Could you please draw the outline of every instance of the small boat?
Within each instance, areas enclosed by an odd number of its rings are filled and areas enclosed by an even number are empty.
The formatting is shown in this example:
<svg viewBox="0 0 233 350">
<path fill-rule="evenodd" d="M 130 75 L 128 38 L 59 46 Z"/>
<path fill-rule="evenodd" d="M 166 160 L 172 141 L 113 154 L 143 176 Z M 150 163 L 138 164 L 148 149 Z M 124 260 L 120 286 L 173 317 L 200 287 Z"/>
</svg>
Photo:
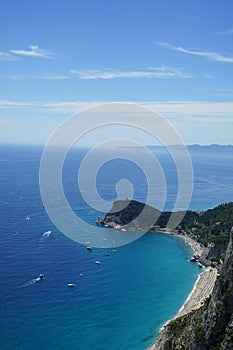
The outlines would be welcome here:
<svg viewBox="0 0 233 350">
<path fill-rule="evenodd" d="M 68 283 L 67 286 L 70 287 L 75 287 L 75 284 L 73 283 Z"/>
<path fill-rule="evenodd" d="M 203 265 L 200 263 L 198 264 L 199 268 L 203 268 Z"/>
<path fill-rule="evenodd" d="M 87 250 L 92 250 L 93 248 L 89 245 L 85 248 L 87 248 Z"/>
<path fill-rule="evenodd" d="M 47 230 L 49 231 L 44 232 L 42 236 L 47 237 L 49 237 L 51 235 L 52 231 L 51 230 Z"/>
<path fill-rule="evenodd" d="M 95 264 L 100 265 L 101 263 L 101 262 L 97 260 L 96 262 L 95 260 Z"/>
<path fill-rule="evenodd" d="M 44 278 L 44 274 L 40 274 L 39 277 L 40 280 L 43 280 Z"/>
<path fill-rule="evenodd" d="M 80 273 L 80 277 L 83 277 L 83 273 Z"/>
<path fill-rule="evenodd" d="M 105 256 L 109 256 L 111 255 L 107 252 L 106 251 Z"/>
</svg>

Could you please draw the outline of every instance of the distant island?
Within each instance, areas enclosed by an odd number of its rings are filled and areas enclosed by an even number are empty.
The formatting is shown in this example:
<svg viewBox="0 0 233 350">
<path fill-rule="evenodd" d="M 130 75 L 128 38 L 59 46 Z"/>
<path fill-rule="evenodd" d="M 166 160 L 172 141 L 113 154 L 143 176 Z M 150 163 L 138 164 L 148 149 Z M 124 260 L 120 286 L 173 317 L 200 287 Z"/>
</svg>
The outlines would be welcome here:
<svg viewBox="0 0 233 350">
<path fill-rule="evenodd" d="M 150 226 L 148 231 L 164 232 L 182 237 L 191 245 L 196 252 L 196 261 L 207 267 L 205 273 L 201 275 L 191 295 L 175 318 L 167 323 L 160 332 L 157 341 L 150 346 L 147 350 L 228 350 L 233 349 L 233 232 L 233 202 L 222 204 L 210 210 L 187 211 L 178 226 L 172 229 L 166 226 L 172 212 L 161 212 L 154 208 L 133 200 L 123 200 L 114 202 L 111 210 L 103 217 L 96 220 L 96 224 L 123 231 L 137 231 L 146 227 L 148 219 L 150 223 L 153 216 L 157 220 Z M 140 217 L 140 213 L 146 207 L 147 216 Z"/>
</svg>

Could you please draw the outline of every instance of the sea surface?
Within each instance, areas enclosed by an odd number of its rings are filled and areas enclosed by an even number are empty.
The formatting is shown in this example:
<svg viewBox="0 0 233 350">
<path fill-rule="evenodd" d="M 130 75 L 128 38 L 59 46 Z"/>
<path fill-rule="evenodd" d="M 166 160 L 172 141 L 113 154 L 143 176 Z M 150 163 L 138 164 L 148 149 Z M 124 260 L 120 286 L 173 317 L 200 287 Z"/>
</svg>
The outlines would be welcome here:
<svg viewBox="0 0 233 350">
<path fill-rule="evenodd" d="M 0 148 L 0 248 L 0 350 L 82 350 L 87 349 L 106 350 L 143 350 L 155 339 L 160 328 L 165 322 L 176 314 L 189 294 L 200 271 L 198 266 L 189 262 L 192 251 L 182 239 L 159 233 L 149 233 L 130 244 L 115 248 L 87 250 L 85 246 L 69 239 L 56 228 L 47 215 L 41 199 L 39 185 L 39 168 L 42 149 L 34 147 L 2 146 Z M 233 188 L 232 177 L 233 169 L 232 148 L 216 147 L 210 148 L 192 147 L 190 151 L 194 171 L 193 192 L 189 208 L 195 210 L 212 208 L 221 203 L 233 200 Z M 115 182 L 127 177 L 132 183 L 134 188 L 133 199 L 146 201 L 146 180 L 142 171 L 126 160 L 117 159 L 105 164 L 97 177 L 98 192 L 105 200 L 112 201 L 117 197 Z M 76 150 L 67 157 L 63 173 L 64 189 L 68 201 L 74 212 L 95 228 L 95 217 L 101 214 L 85 203 L 76 184 L 78 166 L 87 150 Z M 165 173 L 167 184 L 167 195 L 164 209 L 172 210 L 177 192 L 177 176 L 174 165 L 168 155 L 161 151 L 155 151 Z M 46 276 L 42 281 L 38 279 L 40 272 Z M 67 283 L 75 283 L 75 288 L 68 288 Z M 77 231 L 81 235 L 82 228 L 77 226 Z M 100 265 L 95 264 L 96 259 L 100 261 Z"/>
</svg>

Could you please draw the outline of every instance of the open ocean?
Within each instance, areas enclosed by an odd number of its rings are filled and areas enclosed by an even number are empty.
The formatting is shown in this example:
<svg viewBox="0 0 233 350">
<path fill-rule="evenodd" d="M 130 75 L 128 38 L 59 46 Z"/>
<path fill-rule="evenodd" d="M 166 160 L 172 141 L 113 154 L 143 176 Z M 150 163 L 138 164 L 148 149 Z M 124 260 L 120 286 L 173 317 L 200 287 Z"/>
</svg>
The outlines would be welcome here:
<svg viewBox="0 0 233 350">
<path fill-rule="evenodd" d="M 95 249 L 88 251 L 86 247 L 67 238 L 53 225 L 46 213 L 41 200 L 39 186 L 39 168 L 42 149 L 35 147 L 0 146 L 0 213 L 1 217 L 0 230 L 0 350 L 7 350 L 119 350 L 143 350 L 155 339 L 160 328 L 165 322 L 176 314 L 189 294 L 200 271 L 197 265 L 187 262 L 193 252 L 182 239 L 158 233 L 147 234 L 131 244 L 120 247 L 107 249 L 109 256 L 105 256 L 106 249 Z M 190 150 L 194 171 L 194 188 L 190 209 L 206 209 L 233 200 L 233 147 L 216 147 L 210 148 L 195 147 Z M 141 171 L 131 163 L 124 160 L 117 160 L 106 164 L 97 178 L 98 192 L 107 200 L 112 201 L 116 196 L 114 184 L 120 179 L 129 176 L 134 186 L 134 199 L 145 201 L 146 183 Z M 85 151 L 86 150 L 71 152 L 64 166 L 64 190 L 73 210 L 89 223 L 95 225 L 95 219 L 98 213 L 84 203 L 78 190 L 73 188 L 77 180 L 77 166 Z M 157 156 L 166 172 L 166 177 L 168 192 L 165 209 L 170 210 L 177 192 L 177 178 L 174 167 L 166 154 L 161 151 Z M 38 282 L 37 277 L 42 272 L 45 276 L 44 280 Z M 68 288 L 66 283 L 76 283 L 76 288 Z M 96 265 L 95 260 L 100 260 L 102 265 Z M 51 230 L 51 234 L 42 234 Z"/>
</svg>

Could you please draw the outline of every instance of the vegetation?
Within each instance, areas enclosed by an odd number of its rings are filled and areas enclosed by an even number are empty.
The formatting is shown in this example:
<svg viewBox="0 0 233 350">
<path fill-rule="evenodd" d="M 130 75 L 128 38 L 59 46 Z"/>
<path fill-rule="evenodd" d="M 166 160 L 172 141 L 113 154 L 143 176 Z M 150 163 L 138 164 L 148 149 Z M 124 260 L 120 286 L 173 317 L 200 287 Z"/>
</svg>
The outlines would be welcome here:
<svg viewBox="0 0 233 350">
<path fill-rule="evenodd" d="M 152 225 L 155 218 L 160 216 L 160 211 L 148 205 L 132 200 L 119 200 L 114 202 L 113 207 L 109 213 L 105 216 L 104 221 L 109 222 L 113 222 L 117 224 L 124 225 L 130 225 L 130 227 L 136 229 L 148 227 L 148 223 Z M 143 215 L 139 215 L 142 213 L 143 211 Z"/>
<path fill-rule="evenodd" d="M 185 214 L 183 219 L 177 228 L 181 231 L 183 230 L 192 235 L 194 239 L 206 246 L 211 243 L 224 244 L 228 243 L 230 230 L 233 225 L 233 202 L 228 203 L 222 204 L 213 209 L 210 209 L 206 211 L 187 211 Z M 148 223 L 155 224 L 163 228 L 166 227 L 171 214 L 171 212 L 163 212 L 161 213 L 156 209 L 134 200 L 122 200 L 118 201 L 115 201 L 112 209 L 105 217 L 104 219 L 107 223 L 112 221 L 123 226 L 128 224 L 135 229 L 147 227 Z M 152 219 L 157 217 L 159 217 L 155 223 Z M 146 209 L 145 214 L 140 215 L 144 209 Z"/>
<path fill-rule="evenodd" d="M 191 234 L 201 243 L 205 245 L 209 243 L 227 243 L 229 239 L 229 234 L 231 229 L 233 225 L 233 202 L 222 204 L 213 209 L 208 210 L 203 212 L 197 212 L 187 211 L 185 216 L 181 223 L 182 228 Z"/>
</svg>

